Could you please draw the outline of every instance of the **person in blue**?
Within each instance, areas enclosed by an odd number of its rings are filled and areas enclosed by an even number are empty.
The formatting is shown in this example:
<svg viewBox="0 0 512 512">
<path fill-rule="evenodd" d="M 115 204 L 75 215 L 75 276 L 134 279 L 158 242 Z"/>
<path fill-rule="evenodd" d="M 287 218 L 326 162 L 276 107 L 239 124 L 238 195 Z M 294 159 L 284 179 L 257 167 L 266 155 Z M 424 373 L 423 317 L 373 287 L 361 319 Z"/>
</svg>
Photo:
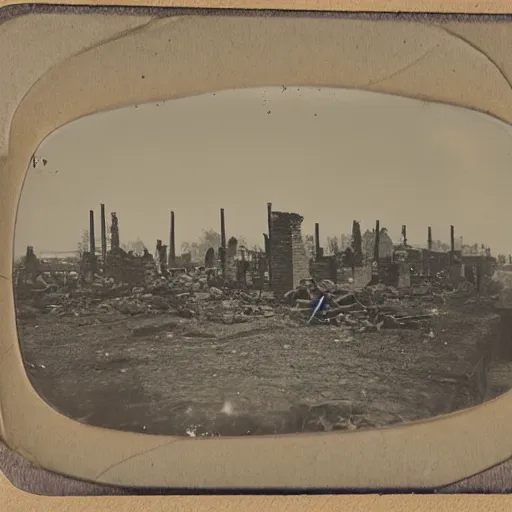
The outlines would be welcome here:
<svg viewBox="0 0 512 512">
<path fill-rule="evenodd" d="M 313 298 L 312 304 L 311 315 L 318 308 L 315 315 L 315 318 L 324 319 L 328 309 L 329 309 L 329 302 L 330 298 L 328 293 L 323 291 L 317 286 L 312 290 L 314 296 L 314 300 Z"/>
</svg>

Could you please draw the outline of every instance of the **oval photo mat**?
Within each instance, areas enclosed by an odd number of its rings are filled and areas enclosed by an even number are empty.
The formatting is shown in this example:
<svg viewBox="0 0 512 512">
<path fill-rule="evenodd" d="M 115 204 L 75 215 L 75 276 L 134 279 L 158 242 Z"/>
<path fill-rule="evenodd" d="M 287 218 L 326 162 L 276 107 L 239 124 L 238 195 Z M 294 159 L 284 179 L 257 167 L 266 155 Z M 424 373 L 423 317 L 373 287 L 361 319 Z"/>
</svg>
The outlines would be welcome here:
<svg viewBox="0 0 512 512">
<path fill-rule="evenodd" d="M 508 345 L 510 329 L 507 312 L 497 308 L 510 286 L 512 260 L 505 225 L 490 233 L 487 218 L 503 222 L 503 206 L 508 200 L 511 128 L 494 118 L 463 108 L 359 90 L 284 85 L 219 91 L 191 97 L 132 106 L 85 117 L 54 131 L 36 150 L 26 176 L 18 212 L 15 240 L 14 278 L 18 331 L 24 363 L 34 388 L 49 405 L 74 420 L 94 426 L 150 434 L 196 437 L 266 435 L 359 430 L 427 419 L 479 405 L 512 388 Z"/>
<path fill-rule="evenodd" d="M 113 96 L 99 108 L 93 107 L 91 102 L 89 107 L 89 111 L 83 109 L 80 114 L 77 109 L 75 112 L 65 114 L 61 108 L 60 111 L 60 119 L 49 127 L 46 127 L 46 134 L 58 126 L 62 125 L 84 114 L 84 113 L 108 109 L 121 106 L 125 104 L 127 105 L 139 102 L 143 97 L 141 93 L 145 91 L 150 94 L 144 98 L 147 101 L 162 99 L 169 97 L 168 91 L 164 91 L 160 92 L 158 89 L 158 83 L 156 83 L 156 78 L 157 73 L 152 73 L 159 69 L 157 63 L 145 62 L 146 71 L 142 74 L 139 75 L 144 82 L 144 86 L 136 85 L 137 81 L 130 82 L 134 87 L 129 87 L 132 97 L 122 101 L 120 101 Z M 196 29 L 204 29 L 203 25 L 200 24 L 205 22 L 198 18 L 186 18 L 188 19 L 183 18 L 159 20 L 150 23 L 147 28 L 152 34 L 156 42 L 158 42 L 158 37 L 162 38 L 165 36 L 161 33 L 164 29 L 168 30 L 170 26 L 178 32 L 184 28 L 192 28 L 197 23 Z M 267 77 L 259 78 L 255 76 L 248 80 L 247 76 L 243 77 L 246 81 L 233 82 L 228 84 L 220 81 L 212 87 L 204 88 L 202 92 L 198 87 L 193 91 L 189 90 L 182 93 L 178 87 L 175 87 L 175 91 L 176 96 L 181 96 L 190 95 L 191 92 L 197 93 L 204 92 L 208 90 L 213 90 L 226 89 L 232 87 L 247 87 L 250 85 L 257 85 L 268 86 L 268 82 L 272 83 L 272 80 L 270 71 L 275 72 L 275 62 L 272 62 L 270 66 L 265 70 L 267 73 Z M 20 135 L 23 134 L 23 140 L 29 141 L 33 141 L 33 149 L 37 148 L 39 142 L 43 139 L 45 135 L 42 128 L 43 123 L 31 123 L 30 127 L 26 128 L 21 124 L 16 124 L 16 119 L 23 119 L 23 106 L 22 104 L 17 112 L 12 128 L 11 137 L 12 142 L 16 140 L 16 134 Z M 36 85 L 26 97 L 24 101 L 28 102 L 32 97 L 35 102 L 32 106 L 31 112 L 34 113 L 45 114 L 44 109 L 49 107 L 50 103 L 47 98 L 43 99 L 41 96 L 37 97 L 35 93 L 39 94 L 38 88 L 41 87 L 41 91 L 42 93 L 45 83 L 50 84 L 51 82 L 54 86 L 57 74 L 57 69 L 54 69 L 43 77 Z M 414 26 L 414 29 L 420 31 L 424 31 L 422 37 L 425 37 L 425 41 L 429 38 L 426 36 L 433 37 L 433 35 L 429 34 L 429 31 L 438 34 L 444 34 L 442 35 L 448 39 L 444 43 L 443 48 L 444 52 L 443 55 L 445 55 L 447 50 L 455 53 L 467 51 L 467 46 L 466 50 L 462 50 L 457 46 L 460 42 L 460 38 L 454 38 L 447 35 L 448 33 L 446 29 L 442 30 L 438 28 L 434 29 L 423 24 L 419 24 Z M 494 110 L 490 108 L 488 111 L 492 114 L 505 120 L 506 118 L 505 106 L 503 112 L 501 112 L 496 105 L 502 105 L 505 91 L 496 86 L 496 82 L 492 84 L 487 86 L 488 95 L 486 95 L 486 98 L 491 101 L 491 106 L 494 106 Z M 216 20 L 217 24 L 225 23 L 225 27 L 236 31 L 235 23 L 246 23 L 253 24 L 249 27 L 255 30 L 262 27 L 264 22 L 265 23 L 269 21 L 274 22 L 279 19 L 265 20 L 261 21 L 253 17 L 245 17 L 240 19 L 226 18 L 221 17 Z M 433 100 L 442 100 L 447 103 L 453 103 L 467 106 L 475 108 L 479 107 L 475 95 L 474 103 L 470 103 L 472 99 L 470 95 L 468 101 L 468 94 L 472 91 L 463 91 L 467 102 L 462 102 L 457 96 L 457 91 L 451 90 L 453 91 L 444 90 L 445 97 L 435 97 L 432 92 L 428 99 Z M 336 85 L 346 86 L 344 87 L 362 88 L 368 80 L 367 74 L 369 69 L 362 69 L 357 63 L 352 65 L 351 73 L 354 73 L 350 82 L 346 83 L 338 82 Z M 476 55 L 472 49 L 469 53 L 471 57 L 467 57 L 463 54 L 462 66 L 459 58 L 459 65 L 462 69 L 458 73 L 462 73 L 464 69 L 464 64 L 467 60 L 471 61 L 470 69 L 474 69 L 476 65 L 480 66 L 480 70 L 488 66 L 493 70 L 498 83 L 504 83 L 497 80 L 502 80 L 503 78 L 496 69 L 490 65 L 488 59 L 482 59 Z M 389 80 L 395 80 L 395 86 L 389 85 L 385 88 L 382 84 L 386 84 L 388 75 L 387 70 L 379 69 L 382 74 L 384 80 L 380 82 L 380 86 L 374 86 L 375 91 L 392 93 L 397 94 L 399 93 L 403 96 L 407 96 L 404 89 L 403 84 L 404 79 L 402 75 L 399 81 L 396 77 Z M 274 84 L 283 83 L 296 83 L 304 86 L 310 84 L 312 81 L 313 74 L 311 70 L 308 72 L 311 74 L 305 78 L 297 75 L 293 76 L 293 68 L 290 65 L 290 69 L 284 70 L 290 73 L 289 80 L 273 80 Z M 393 439 L 393 432 L 397 432 L 400 431 L 401 436 L 407 436 L 407 431 L 412 432 L 412 429 L 424 428 L 427 427 L 430 432 L 433 430 L 432 426 L 432 422 L 415 425 L 411 425 L 403 428 L 401 427 L 388 430 L 385 431 L 385 435 L 390 436 L 390 440 Z M 447 422 L 454 424 L 458 421 L 461 422 L 463 417 L 469 414 L 477 414 L 482 409 L 469 411 L 461 415 L 456 415 L 449 418 L 443 418 L 439 420 L 436 420 L 435 424 L 442 428 L 443 422 L 448 433 L 449 429 Z M 371 22 L 367 20 L 362 21 L 350 20 L 311 20 L 311 23 L 319 23 L 323 24 L 323 28 L 328 28 L 331 23 L 352 23 L 352 27 L 361 27 L 363 23 L 368 25 Z M 487 458 L 487 461 L 485 465 L 487 467 L 508 457 L 505 455 L 504 457 L 500 447 L 495 446 Z M 120 440 L 125 436 L 115 433 L 115 437 L 111 437 L 114 450 L 119 450 L 120 461 L 126 454 L 126 449 L 133 454 L 133 445 L 130 447 L 122 446 L 123 442 L 118 444 L 115 442 L 118 438 Z M 56 414 L 38 400 L 37 402 L 42 411 L 45 411 L 58 421 L 63 421 L 70 424 L 71 428 L 76 429 L 76 433 L 84 427 L 68 421 Z M 91 49 L 80 56 L 85 62 L 80 65 L 86 65 L 87 58 L 97 57 L 96 52 L 99 56 L 104 55 L 108 58 L 108 55 L 101 52 L 109 47 L 106 44 L 105 46 Z M 377 441 L 376 435 L 374 431 L 370 431 L 366 432 L 361 432 L 353 435 L 350 442 L 353 443 L 358 437 L 363 441 L 373 443 L 372 438 Z M 62 68 L 58 70 L 61 78 L 65 69 L 74 74 L 76 80 L 77 75 L 78 65 L 77 60 L 71 60 L 64 63 Z M 142 435 L 135 437 L 142 443 L 151 442 L 153 447 L 158 446 L 154 443 L 158 442 L 160 443 L 164 440 L 155 438 L 152 436 Z M 306 30 L 306 19 L 296 20 L 288 18 L 284 20 L 281 18 L 285 26 L 291 27 L 293 24 L 298 23 L 301 25 L 301 30 Z M 317 69 L 313 70 L 323 76 L 322 82 L 327 82 L 327 85 L 334 85 L 334 80 L 333 78 L 329 84 L 329 78 L 322 66 Z M 87 431 L 91 433 L 91 435 L 114 436 L 113 432 L 98 431 L 98 429 L 85 427 Z M 71 461 L 68 458 L 67 463 L 68 470 L 63 470 L 63 467 L 53 466 L 53 468 L 65 473 L 72 474 L 88 478 L 85 474 L 80 475 L 73 471 L 69 471 Z M 98 85 L 90 76 L 85 78 L 80 82 L 80 86 L 84 88 L 91 87 L 93 84 Z M 32 398 L 35 398 L 33 391 L 23 372 L 22 377 L 21 384 L 26 387 L 25 389 L 31 393 Z M 400 28 L 401 32 L 399 36 L 403 39 L 404 32 L 409 37 L 407 30 L 411 30 L 412 26 L 408 23 L 402 23 Z M 15 149 L 17 145 L 13 144 L 13 149 L 11 154 L 15 156 L 18 155 L 20 166 L 23 159 L 22 152 Z M 30 453 L 37 453 L 31 447 L 29 448 L 20 446 L 18 449 L 21 453 L 25 453 L 27 455 Z M 307 439 L 307 443 L 315 442 L 315 438 L 325 440 L 329 436 L 312 436 L 312 437 L 305 435 Z M 13 354 L 20 359 L 17 359 L 20 366 L 21 361 L 20 354 L 17 350 L 17 346 L 13 346 L 13 350 L 10 351 L 8 355 Z M 426 464 L 423 469 L 422 482 L 425 482 L 425 475 L 428 475 L 428 468 L 431 461 L 426 461 Z M 279 35 L 275 25 L 272 31 L 271 38 L 274 42 Z M 471 471 L 474 473 L 483 468 L 482 465 L 477 463 L 477 461 L 473 461 L 475 471 Z M 433 79 L 431 83 L 422 81 L 424 87 L 430 86 L 433 87 L 438 86 Z M 376 456 L 388 460 L 388 456 L 384 454 L 381 446 L 381 452 Z M 336 444 L 343 443 L 343 438 L 348 439 L 344 436 L 336 438 Z M 227 439 L 225 440 L 215 440 L 215 443 L 223 443 L 236 441 Z M 495 407 L 501 401 L 498 400 L 485 406 Z M 271 440 L 265 440 L 265 445 L 269 446 L 268 441 L 274 442 L 279 440 L 276 437 Z M 192 444 L 188 444 L 185 453 L 190 450 L 194 449 Z M 454 43 L 455 48 L 451 48 L 449 43 L 452 39 L 456 39 Z M 5 400 L 6 410 L 9 410 L 9 399 Z M 122 483 L 114 477 L 115 478 L 108 483 Z M 432 44 L 432 53 L 436 53 L 434 47 L 438 44 L 436 40 L 436 44 Z M 414 78 L 418 76 L 417 71 L 409 75 Z M 464 25 L 474 30 L 475 24 Z M 112 94 L 114 91 L 103 91 L 105 95 Z M 286 438 L 282 438 L 278 441 L 281 443 L 286 443 Z M 251 443 L 255 442 L 262 443 L 260 439 L 251 440 Z M 203 82 L 204 81 L 198 80 L 200 87 L 204 87 Z M 423 96 L 426 100 L 429 95 L 426 91 Z M 205 69 L 196 70 L 203 73 L 208 71 Z M 145 31 L 138 31 L 139 36 L 143 35 Z M 182 24 L 191 23 L 188 27 L 183 27 Z M 472 472 L 467 472 L 459 476 L 466 476 Z M 52 465 L 44 464 L 43 465 L 52 469 Z M 303 68 L 301 71 L 307 73 L 309 70 Z M 447 483 L 451 479 L 444 479 L 443 483 Z M 391 482 L 390 486 L 396 486 L 396 482 Z M 175 443 L 175 446 L 182 445 L 182 441 L 178 443 Z M 265 31 L 262 33 L 269 37 L 269 33 Z M 126 40 L 129 40 L 130 34 L 126 34 Z M 9 422 L 7 422 L 6 428 L 10 430 Z M 130 35 L 136 39 L 137 33 Z M 140 91 L 132 91 L 138 87 L 139 87 Z M 356 461 L 356 465 L 361 464 L 361 461 Z M 433 478 L 437 480 L 437 475 L 432 475 Z M 411 69 L 411 66 L 407 66 L 409 73 Z M 71 109 L 77 105 L 70 104 Z M 226 482 L 227 485 L 232 486 L 231 482 Z M 123 37 L 116 42 L 118 43 L 124 39 Z M 204 446 L 206 450 L 206 445 L 201 445 L 201 451 Z M 489 69 L 487 76 L 488 76 L 492 73 Z M 28 162 L 24 162 L 23 168 L 25 167 Z M 237 31 L 238 37 L 243 37 Z M 306 459 L 312 455 L 306 454 Z M 330 35 L 335 36 L 334 30 Z M 116 78 L 120 79 L 120 74 L 118 74 Z M 7 440 L 9 443 L 9 435 L 7 435 Z M 85 80 L 90 80 L 89 85 Z M 270 485 L 274 482 L 270 482 L 266 485 Z M 244 46 L 245 51 L 249 49 Z M 208 446 L 213 446 L 212 444 L 208 443 Z M 159 35 L 158 30 L 159 28 L 161 31 Z M 420 62 L 414 65 L 419 66 Z M 87 101 L 92 101 L 89 97 Z M 377 434 L 379 438 L 382 434 Z M 59 441 L 64 441 L 62 437 Z M 397 443 L 399 438 L 395 438 Z M 154 485 L 154 481 L 149 483 Z M 41 460 L 39 456 L 36 459 Z M 405 28 L 407 24 L 409 28 Z M 454 30 L 452 26 L 450 30 Z M 356 73 L 360 73 L 359 77 Z M 493 97 L 494 99 L 494 103 L 492 103 Z M 496 424 L 493 428 L 497 428 Z M 11 436 L 11 444 L 13 438 Z M 108 482 L 108 478 L 104 480 Z M 414 481 L 414 477 L 410 480 Z M 350 483 L 346 486 L 350 487 Z M 13 418 L 10 416 L 4 416 L 7 417 Z M 392 23 L 395 25 L 396 21 Z M 501 78 L 497 79 L 499 75 Z M 245 444 L 247 441 L 243 440 Z M 373 28 L 377 26 L 375 24 Z M 29 103 L 25 103 L 27 106 Z M 21 186 L 21 180 L 19 184 Z M 508 398 L 506 397 L 501 400 Z M 429 60 L 425 58 L 424 60 Z"/>
</svg>

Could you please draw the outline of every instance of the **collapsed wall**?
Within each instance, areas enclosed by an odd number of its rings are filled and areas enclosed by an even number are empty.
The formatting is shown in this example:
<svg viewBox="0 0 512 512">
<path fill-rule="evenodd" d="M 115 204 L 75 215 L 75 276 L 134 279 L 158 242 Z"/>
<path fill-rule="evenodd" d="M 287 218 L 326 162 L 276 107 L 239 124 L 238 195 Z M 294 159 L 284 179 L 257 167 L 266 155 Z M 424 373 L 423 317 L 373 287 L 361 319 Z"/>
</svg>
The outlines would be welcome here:
<svg viewBox="0 0 512 512">
<path fill-rule="evenodd" d="M 142 285 L 145 280 L 145 274 L 144 263 L 141 257 L 130 256 L 121 249 L 114 249 L 107 254 L 104 270 L 104 276 L 115 279 L 116 281 L 133 285 Z"/>
<path fill-rule="evenodd" d="M 273 211 L 271 215 L 270 257 L 272 276 L 272 288 L 276 295 L 281 295 L 298 286 L 301 280 L 310 278 L 309 267 L 309 259 L 303 243 L 301 228 L 303 217 L 297 213 L 279 212 Z"/>
<path fill-rule="evenodd" d="M 338 262 L 336 256 L 325 256 L 314 261 L 311 261 L 309 267 L 311 276 L 317 281 L 324 280 L 330 280 L 334 282 L 338 282 Z"/>
</svg>

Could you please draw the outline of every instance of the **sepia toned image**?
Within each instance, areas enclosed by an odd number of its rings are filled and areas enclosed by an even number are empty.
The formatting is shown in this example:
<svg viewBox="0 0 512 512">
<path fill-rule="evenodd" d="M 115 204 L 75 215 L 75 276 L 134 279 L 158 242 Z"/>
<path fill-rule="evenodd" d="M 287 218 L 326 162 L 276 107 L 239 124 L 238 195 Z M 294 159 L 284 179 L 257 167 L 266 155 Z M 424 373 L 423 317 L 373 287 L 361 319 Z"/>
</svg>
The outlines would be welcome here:
<svg viewBox="0 0 512 512">
<path fill-rule="evenodd" d="M 14 283 L 19 341 L 27 373 L 38 395 L 59 412 L 82 423 L 126 431 L 195 437 L 359 430 L 430 418 L 481 404 L 512 388 L 512 294 L 512 240 L 503 211 L 509 197 L 512 129 L 489 116 L 457 107 L 356 90 L 286 86 L 225 91 L 119 109 L 79 119 L 51 134 L 34 154 L 25 181 L 17 218 L 14 263 Z"/>
</svg>

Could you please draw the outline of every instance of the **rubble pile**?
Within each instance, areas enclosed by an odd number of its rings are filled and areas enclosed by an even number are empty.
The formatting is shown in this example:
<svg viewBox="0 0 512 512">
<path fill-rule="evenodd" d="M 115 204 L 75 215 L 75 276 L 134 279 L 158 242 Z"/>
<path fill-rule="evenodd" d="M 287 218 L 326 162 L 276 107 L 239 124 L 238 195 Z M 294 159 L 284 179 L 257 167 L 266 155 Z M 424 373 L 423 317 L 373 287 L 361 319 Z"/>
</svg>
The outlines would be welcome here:
<svg viewBox="0 0 512 512">
<path fill-rule="evenodd" d="M 463 295 L 468 299 L 468 291 L 460 287 L 454 290 L 447 290 L 442 284 L 430 283 L 416 285 L 400 291 L 392 286 L 381 284 L 356 289 L 351 285 L 340 285 L 328 280 L 304 280 L 297 288 L 286 293 L 282 300 L 278 300 L 269 292 L 236 289 L 227 285 L 220 285 L 218 276 L 202 267 L 194 270 L 174 269 L 165 275 L 159 274 L 154 266 L 149 263 L 140 267 L 145 279 L 139 278 L 137 284 L 120 280 L 109 274 L 105 276 L 94 274 L 90 282 L 84 283 L 78 279 L 63 281 L 38 279 L 31 289 L 17 290 L 18 318 L 30 318 L 41 312 L 64 316 L 90 316 L 101 313 L 115 312 L 126 315 L 146 315 L 173 314 L 185 318 L 228 324 L 248 322 L 256 318 L 270 318 L 278 314 L 300 325 L 326 325 L 337 326 L 355 332 L 379 331 L 383 329 L 418 329 L 428 327 L 430 319 L 439 314 L 437 306 L 444 304 L 449 295 Z"/>
<path fill-rule="evenodd" d="M 246 322 L 252 317 L 270 317 L 274 315 L 273 298 L 267 294 L 256 291 L 243 291 L 230 288 L 220 288 L 212 285 L 213 280 L 204 269 L 191 272 L 180 272 L 175 275 L 162 276 L 154 272 L 147 272 L 145 281 L 137 286 L 124 282 L 119 282 L 112 277 L 94 276 L 91 282 L 84 284 L 69 283 L 65 286 L 49 279 L 30 289 L 17 290 L 17 306 L 19 318 L 31 318 L 37 313 L 47 313 L 59 316 L 89 316 L 100 313 L 117 312 L 128 315 L 155 315 L 163 313 L 173 313 L 186 318 L 198 318 L 230 324 Z"/>
<path fill-rule="evenodd" d="M 310 281 L 287 293 L 285 298 L 289 301 L 291 307 L 290 312 L 301 321 L 307 321 L 311 324 L 324 324 L 344 327 L 357 332 L 379 331 L 383 328 L 422 328 L 428 320 L 439 314 L 435 304 L 444 301 L 442 293 L 427 287 L 412 289 L 406 293 L 400 292 L 394 287 L 382 285 L 368 286 L 359 291 L 342 288 L 330 281 L 324 281 L 317 283 Z M 425 303 L 432 302 L 432 307 L 428 311 L 424 311 Z"/>
</svg>

